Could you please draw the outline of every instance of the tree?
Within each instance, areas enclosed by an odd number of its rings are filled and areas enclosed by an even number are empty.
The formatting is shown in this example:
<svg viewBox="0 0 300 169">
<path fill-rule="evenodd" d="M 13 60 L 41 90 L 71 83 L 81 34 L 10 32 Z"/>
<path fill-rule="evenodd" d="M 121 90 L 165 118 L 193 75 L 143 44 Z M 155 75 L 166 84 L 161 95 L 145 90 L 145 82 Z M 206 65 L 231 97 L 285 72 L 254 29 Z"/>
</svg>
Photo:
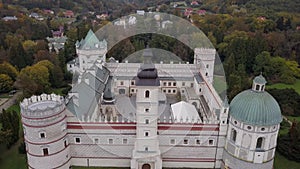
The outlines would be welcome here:
<svg viewBox="0 0 300 169">
<path fill-rule="evenodd" d="M 7 148 L 10 148 L 14 143 L 18 141 L 19 137 L 20 120 L 19 119 L 18 113 L 15 111 L 11 111 L 3 110 L 1 114 L 0 115 L 0 121 L 2 124 L 2 128 L 0 134 L 1 137 L 2 135 L 2 139 L 0 139 L 0 142 L 4 142 L 6 144 Z"/>
<path fill-rule="evenodd" d="M 15 86 L 20 89 L 22 89 L 25 95 L 40 94 L 47 91 L 48 90 L 50 86 L 49 79 L 49 72 L 47 67 L 43 65 L 37 64 L 32 66 L 26 66 L 28 67 L 22 69 L 15 83 Z"/>
<path fill-rule="evenodd" d="M 17 77 L 19 73 L 16 68 L 9 63 L 7 62 L 2 62 L 4 63 L 0 64 L 0 74 L 5 74 L 9 76 L 12 80 L 16 80 Z"/>
<path fill-rule="evenodd" d="M 4 74 L 0 74 L 0 93 L 8 92 L 12 89 L 13 83 L 13 81 L 8 75 Z"/>
</svg>

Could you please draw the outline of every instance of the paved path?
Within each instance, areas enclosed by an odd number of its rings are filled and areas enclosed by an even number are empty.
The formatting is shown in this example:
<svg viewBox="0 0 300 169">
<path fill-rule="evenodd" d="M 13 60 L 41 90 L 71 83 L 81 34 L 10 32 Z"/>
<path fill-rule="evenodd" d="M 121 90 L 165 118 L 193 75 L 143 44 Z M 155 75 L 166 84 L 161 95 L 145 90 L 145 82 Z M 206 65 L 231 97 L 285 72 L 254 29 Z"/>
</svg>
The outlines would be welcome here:
<svg viewBox="0 0 300 169">
<path fill-rule="evenodd" d="M 18 92 L 14 94 L 10 99 L 9 97 L 9 100 L 5 102 L 5 103 L 0 106 L 0 113 L 2 113 L 2 110 L 5 109 L 9 108 L 11 106 L 16 103 L 16 101 L 19 95 L 20 96 L 22 93 L 23 92 L 19 91 Z"/>
<path fill-rule="evenodd" d="M 285 116 L 283 116 L 284 121 L 285 119 L 292 127 L 292 121 L 291 121 Z"/>
</svg>

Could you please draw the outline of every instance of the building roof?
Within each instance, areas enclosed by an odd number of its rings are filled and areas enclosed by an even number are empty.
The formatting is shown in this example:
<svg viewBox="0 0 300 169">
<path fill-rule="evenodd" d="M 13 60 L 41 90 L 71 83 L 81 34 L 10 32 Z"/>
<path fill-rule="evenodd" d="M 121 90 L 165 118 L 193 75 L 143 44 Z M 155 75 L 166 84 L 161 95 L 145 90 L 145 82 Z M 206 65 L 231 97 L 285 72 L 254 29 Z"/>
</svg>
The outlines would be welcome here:
<svg viewBox="0 0 300 169">
<path fill-rule="evenodd" d="M 107 44 L 107 43 L 104 39 L 102 42 L 100 41 L 99 40 L 92 30 L 89 30 L 85 38 L 83 39 L 79 42 L 77 40 L 76 45 L 76 47 L 80 49 L 88 50 L 90 50 L 88 49 L 95 50 L 102 48 L 106 48 Z"/>
<path fill-rule="evenodd" d="M 188 122 L 196 121 L 200 119 L 200 117 L 194 105 L 191 104 L 184 101 L 181 101 L 179 102 L 171 105 L 171 107 L 174 119 L 178 119 L 176 120 L 179 121 L 183 120 L 183 122 L 189 121 Z"/>
<path fill-rule="evenodd" d="M 277 102 L 269 93 L 264 91 L 262 92 L 258 92 L 251 90 L 247 90 L 240 93 L 236 96 L 235 96 L 230 105 L 230 115 L 237 120 L 247 124 L 252 125 L 266 126 L 275 125 L 279 124 L 282 120 L 281 111 L 279 106 Z"/>
<path fill-rule="evenodd" d="M 266 84 L 267 82 L 265 78 L 261 75 L 257 76 L 256 76 L 253 81 L 258 84 Z"/>
</svg>

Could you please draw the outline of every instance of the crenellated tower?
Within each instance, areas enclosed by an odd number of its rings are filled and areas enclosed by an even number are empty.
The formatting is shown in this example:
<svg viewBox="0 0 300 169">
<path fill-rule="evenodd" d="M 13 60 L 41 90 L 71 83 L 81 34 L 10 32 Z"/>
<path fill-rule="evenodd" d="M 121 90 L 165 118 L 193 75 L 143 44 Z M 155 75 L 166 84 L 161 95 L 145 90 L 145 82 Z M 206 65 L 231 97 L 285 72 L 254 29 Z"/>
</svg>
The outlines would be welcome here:
<svg viewBox="0 0 300 169">
<path fill-rule="evenodd" d="M 33 96 L 29 98 L 24 99 L 20 104 L 21 110 L 22 122 L 24 133 L 24 137 L 26 148 L 28 162 L 28 166 L 30 169 L 37 168 L 53 168 L 68 169 L 71 164 L 71 157 L 69 151 L 69 146 L 67 136 L 67 127 L 65 109 L 65 103 L 63 97 L 53 94 L 49 95 L 43 94 L 39 96 Z"/>
</svg>

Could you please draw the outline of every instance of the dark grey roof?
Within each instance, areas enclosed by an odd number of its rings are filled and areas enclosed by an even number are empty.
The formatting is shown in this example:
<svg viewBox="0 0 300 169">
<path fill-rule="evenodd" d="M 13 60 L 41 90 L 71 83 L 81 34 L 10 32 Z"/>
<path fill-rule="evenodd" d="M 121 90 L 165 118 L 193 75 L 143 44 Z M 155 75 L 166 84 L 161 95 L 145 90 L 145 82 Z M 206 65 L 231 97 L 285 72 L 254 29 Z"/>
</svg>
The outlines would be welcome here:
<svg viewBox="0 0 300 169">
<path fill-rule="evenodd" d="M 137 74 L 136 81 L 136 85 L 139 86 L 159 86 L 160 83 L 159 82 L 157 69 L 155 68 L 154 64 L 148 63 L 142 65 L 141 66 Z"/>
<path fill-rule="evenodd" d="M 112 81 L 112 77 L 110 76 L 107 82 L 104 92 L 103 99 L 105 100 L 109 100 L 110 101 L 114 99 L 114 96 L 111 90 L 112 90 L 112 84 L 111 86 Z"/>
<path fill-rule="evenodd" d="M 82 75 L 80 84 L 75 84 L 72 90 L 72 93 L 77 93 L 78 97 L 73 96 L 67 105 L 67 108 L 72 112 L 78 117 L 87 116 L 91 116 L 95 111 L 95 109 L 100 100 L 106 86 L 107 80 L 109 76 L 109 71 L 106 67 L 102 66 L 103 67 L 98 67 L 96 66 L 94 71 L 96 71 L 94 76 L 94 74 L 90 72 L 86 72 Z"/>
<path fill-rule="evenodd" d="M 195 78 L 198 84 L 204 82 L 202 76 L 201 77 L 200 73 L 198 73 L 194 75 Z"/>
</svg>

